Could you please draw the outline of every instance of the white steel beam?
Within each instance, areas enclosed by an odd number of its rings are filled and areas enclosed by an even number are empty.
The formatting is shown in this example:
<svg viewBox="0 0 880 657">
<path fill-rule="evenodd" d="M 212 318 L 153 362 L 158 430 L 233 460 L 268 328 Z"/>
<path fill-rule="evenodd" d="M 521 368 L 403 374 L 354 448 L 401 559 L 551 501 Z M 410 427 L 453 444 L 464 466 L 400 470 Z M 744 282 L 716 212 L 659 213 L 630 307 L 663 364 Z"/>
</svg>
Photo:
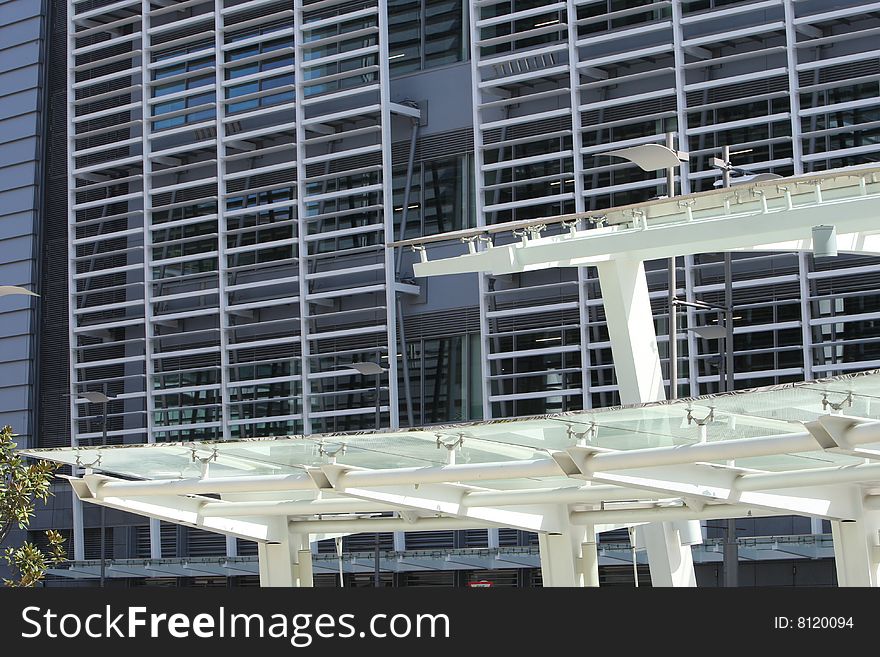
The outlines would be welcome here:
<svg viewBox="0 0 880 657">
<path fill-rule="evenodd" d="M 291 531 L 295 533 L 307 533 L 311 535 L 331 534 L 364 533 L 406 531 L 443 531 L 465 529 L 482 529 L 492 525 L 477 520 L 464 518 L 452 518 L 438 515 L 429 517 L 395 518 L 377 518 L 373 519 L 356 517 L 349 519 L 336 519 L 305 521 L 290 521 L 289 526 Z"/>
<path fill-rule="evenodd" d="M 384 485 L 379 488 L 366 488 L 349 485 L 351 474 L 364 471 L 348 470 L 341 466 L 326 466 L 324 470 L 334 487 L 334 492 L 357 498 L 405 509 L 411 509 L 422 512 L 437 513 L 463 519 L 475 519 L 479 526 L 493 525 L 537 532 L 558 530 L 561 507 L 545 505 L 507 506 L 502 508 L 467 506 L 463 503 L 467 488 L 452 484 L 421 484 L 417 487 Z"/>
<path fill-rule="evenodd" d="M 880 252 L 880 235 L 875 220 L 880 197 L 880 183 L 871 182 L 872 169 L 855 169 L 839 173 L 817 174 L 815 179 L 783 179 L 769 183 L 757 183 L 734 191 L 718 190 L 673 199 L 679 206 L 673 207 L 668 200 L 615 210 L 618 225 L 592 230 L 577 231 L 502 245 L 475 253 L 414 263 L 416 276 L 427 276 L 474 272 L 505 274 L 559 267 L 593 265 L 610 259 L 623 257 L 638 261 L 727 250 L 810 250 L 812 246 L 812 226 L 828 223 L 830 213 L 837 229 L 839 251 Z M 681 205 L 691 202 L 707 203 L 707 208 L 694 210 L 690 220 Z M 841 186 L 823 190 L 823 185 L 844 179 L 851 181 L 843 192 Z"/>
<path fill-rule="evenodd" d="M 200 500 L 172 495 L 143 498 L 130 498 L 122 496 L 95 496 L 90 487 L 96 481 L 87 479 L 70 479 L 70 483 L 80 500 L 148 517 L 153 519 L 220 533 L 258 542 L 279 540 L 284 534 L 273 530 L 272 519 L 249 517 L 243 517 L 234 519 L 222 518 L 204 518 L 199 515 Z"/>
</svg>

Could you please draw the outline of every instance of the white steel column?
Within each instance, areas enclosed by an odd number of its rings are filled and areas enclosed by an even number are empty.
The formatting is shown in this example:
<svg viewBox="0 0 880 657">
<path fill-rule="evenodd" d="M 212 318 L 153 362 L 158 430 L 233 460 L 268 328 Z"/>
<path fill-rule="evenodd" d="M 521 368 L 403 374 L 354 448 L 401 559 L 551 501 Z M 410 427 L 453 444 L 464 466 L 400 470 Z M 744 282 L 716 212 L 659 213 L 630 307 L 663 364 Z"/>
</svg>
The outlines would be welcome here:
<svg viewBox="0 0 880 657">
<path fill-rule="evenodd" d="M 294 586 L 292 559 L 288 542 L 284 541 L 279 543 L 258 543 L 259 574 L 261 587 L 290 587 Z"/>
<path fill-rule="evenodd" d="M 74 103 L 75 95 L 72 90 L 75 79 L 73 52 L 76 44 L 75 37 L 76 28 L 73 20 L 75 9 L 72 0 L 67 1 L 67 122 L 68 220 L 68 344 L 70 393 L 74 392 L 78 375 L 76 369 L 77 358 L 75 329 L 76 287 L 74 276 L 76 272 L 76 248 L 75 244 L 76 232 L 76 213 L 73 208 L 76 203 L 76 183 L 72 173 L 75 168 L 75 127 L 76 109 Z M 72 492 L 72 531 L 74 560 L 84 560 L 83 504 L 76 494 Z M 77 397 L 71 393 L 68 399 L 70 418 L 71 446 L 76 447 L 78 443 L 78 419 Z M 75 468 L 74 475 L 83 472 Z"/>
<path fill-rule="evenodd" d="M 313 587 L 312 559 L 308 541 L 308 535 L 300 534 L 288 534 L 286 530 L 287 518 L 278 518 L 273 520 L 278 524 L 278 534 L 284 537 L 279 542 L 263 543 L 258 543 L 260 587 Z"/>
<path fill-rule="evenodd" d="M 151 174 L 152 176 L 150 135 L 151 129 L 149 99 L 149 88 L 150 74 L 148 69 L 149 55 L 150 0 L 142 0 L 142 57 L 141 61 L 142 83 L 142 154 L 143 176 L 143 211 L 144 247 L 143 251 L 144 285 L 145 381 L 146 433 L 147 443 L 155 443 L 154 424 L 155 412 L 155 401 L 153 395 L 153 379 L 154 369 L 152 336 L 153 338 L 152 271 L 152 249 Z M 159 520 L 151 519 L 149 524 L 150 552 L 151 558 L 162 558 L 161 537 L 161 525 Z"/>
<path fill-rule="evenodd" d="M 800 88 L 797 66 L 797 35 L 794 22 L 795 14 L 794 0 L 782 0 L 784 5 L 788 84 L 789 88 L 790 116 L 792 135 L 792 156 L 795 176 L 803 173 L 803 147 L 801 135 L 800 96 Z"/>
<path fill-rule="evenodd" d="M 643 261 L 616 258 L 597 265 L 612 351 L 613 360 L 622 404 L 629 404 L 660 400 L 665 398 L 664 384 Z"/>
<path fill-rule="evenodd" d="M 686 94 L 685 55 L 683 47 L 682 16 L 681 0 L 672 0 L 671 4 L 672 16 L 672 32 L 673 50 L 675 65 L 676 117 L 678 150 L 689 151 L 687 130 L 688 126 L 687 119 L 687 99 Z M 690 164 L 686 161 L 679 166 L 681 194 L 690 194 Z M 664 128 L 663 132 L 669 131 Z"/>
<path fill-rule="evenodd" d="M 595 556 L 595 534 L 592 527 L 583 527 L 569 526 L 565 532 L 539 533 L 540 560 L 544 587 L 578 587 L 598 585 L 598 577 L 597 560 Z M 592 540 L 592 551 L 590 546 Z"/>
<path fill-rule="evenodd" d="M 305 240 L 308 229 L 306 220 L 307 212 L 305 204 L 307 171 L 305 161 L 305 147 L 306 131 L 302 120 L 305 115 L 304 104 L 305 94 L 303 84 L 304 74 L 302 66 L 304 37 L 302 0 L 295 0 L 293 4 L 294 8 L 294 30 L 295 48 L 294 61 L 295 71 L 294 75 L 296 106 L 296 161 L 297 165 L 296 206 L 297 269 L 300 301 L 300 350 L 301 408 L 303 433 L 307 435 L 312 432 L 310 409 L 311 402 L 309 325 L 310 307 L 307 299 L 309 291 L 307 254 L 308 246 Z"/>
<path fill-rule="evenodd" d="M 653 587 L 696 587 L 696 582 L 691 549 L 689 545 L 682 545 L 682 539 L 678 523 L 665 522 L 661 523 L 653 523 L 638 528 L 647 551 Z"/>
<path fill-rule="evenodd" d="M 395 242 L 394 225 L 392 158 L 392 121 L 391 114 L 389 50 L 388 45 L 388 8 L 386 0 L 378 0 L 379 53 L 379 79 L 380 85 L 382 162 L 383 166 L 381 173 L 383 216 L 385 245 Z M 386 247 L 384 252 L 386 313 L 388 398 L 389 426 L 393 430 L 399 428 L 398 378 L 397 374 L 398 362 L 396 271 L 394 249 Z"/>
<path fill-rule="evenodd" d="M 850 521 L 831 521 L 838 586 L 843 587 L 857 587 L 878 586 L 878 569 L 876 531 L 868 531 L 866 520 Z"/>
<path fill-rule="evenodd" d="M 580 569 L 583 581 L 582 585 L 586 587 L 597 587 L 600 585 L 599 581 L 598 560 L 597 539 L 595 531 L 593 526 L 587 524 L 581 547 L 581 554 Z"/>
<path fill-rule="evenodd" d="M 219 298 L 221 411 L 220 416 L 222 436 L 225 441 L 231 439 L 229 420 L 230 416 L 229 371 L 229 300 L 226 288 L 228 283 L 226 197 L 227 190 L 226 179 L 226 149 L 223 140 L 225 136 L 225 91 L 223 85 L 225 73 L 224 64 L 223 45 L 224 23 L 222 13 L 224 0 L 215 0 L 215 41 L 214 56 L 215 60 L 216 150 L 217 172 L 217 216 L 218 284 Z"/>
<path fill-rule="evenodd" d="M 689 396 L 700 396 L 698 356 L 698 345 L 697 334 L 689 329 L 686 333 L 686 342 L 688 346 L 687 360 L 688 364 L 688 384 Z M 694 255 L 684 255 L 685 287 L 685 300 L 692 303 L 696 300 L 694 290 L 695 286 L 694 275 Z M 687 327 L 694 327 L 696 314 L 693 307 L 687 306 L 686 311 Z"/>
<path fill-rule="evenodd" d="M 798 266 L 800 293 L 801 323 L 802 346 L 804 373 L 804 381 L 810 381 L 814 379 L 813 369 L 812 330 L 810 321 L 812 317 L 810 291 L 808 254 L 803 250 L 797 253 L 798 261 Z"/>
<path fill-rule="evenodd" d="M 664 384 L 643 261 L 616 258 L 599 264 L 598 268 L 601 288 L 621 403 L 630 404 L 661 400 L 665 398 Z M 678 530 L 670 522 L 650 524 L 640 528 L 647 547 L 652 579 L 655 586 L 697 586 L 690 545 L 682 545 Z"/>
<path fill-rule="evenodd" d="M 301 542 L 301 547 L 297 552 L 297 562 L 295 568 L 295 573 L 298 577 L 298 586 L 310 588 L 314 586 L 313 575 L 312 552 L 307 539 Z"/>
<path fill-rule="evenodd" d="M 539 533 L 540 562 L 541 566 L 543 587 L 573 587 L 578 586 L 579 577 L 577 563 L 577 556 L 574 552 L 572 538 L 570 534 L 556 533 Z"/>
<path fill-rule="evenodd" d="M 484 163 L 483 140 L 479 102 L 481 91 L 479 87 L 480 75 L 479 65 L 480 57 L 480 47 L 477 42 L 479 29 L 477 25 L 480 15 L 480 9 L 476 2 L 468 1 L 471 31 L 470 35 L 472 84 L 472 118 L 474 137 L 474 170 L 476 187 L 475 194 L 475 216 L 477 228 L 486 225 L 484 206 L 483 181 L 482 170 Z M 483 420 L 492 419 L 491 390 L 491 369 L 488 358 L 491 352 L 488 335 L 489 329 L 487 316 L 488 308 L 487 294 L 488 290 L 487 274 L 478 272 L 479 321 L 480 325 L 480 360 L 482 384 L 482 398 Z"/>
<path fill-rule="evenodd" d="M 862 511 L 855 519 L 831 520 L 835 560 L 838 583 L 839 587 L 873 587 L 880 586 L 880 536 L 880 511 L 864 508 L 861 499 L 857 505 Z M 857 490 L 852 493 L 859 496 L 861 491 Z"/>
<path fill-rule="evenodd" d="M 577 65 L 579 61 L 577 45 L 578 36 L 577 23 L 577 8 L 573 0 L 568 0 L 566 10 L 569 66 L 570 76 L 570 102 L 572 126 L 572 140 L 575 204 L 575 212 L 580 213 L 585 212 L 583 158 L 583 132 L 580 93 L 581 76 Z M 588 299 L 587 288 L 587 267 L 578 267 L 577 271 L 578 289 L 579 329 L 581 369 L 582 407 L 586 409 L 592 407 L 590 389 L 589 313 L 587 303 Z"/>
</svg>

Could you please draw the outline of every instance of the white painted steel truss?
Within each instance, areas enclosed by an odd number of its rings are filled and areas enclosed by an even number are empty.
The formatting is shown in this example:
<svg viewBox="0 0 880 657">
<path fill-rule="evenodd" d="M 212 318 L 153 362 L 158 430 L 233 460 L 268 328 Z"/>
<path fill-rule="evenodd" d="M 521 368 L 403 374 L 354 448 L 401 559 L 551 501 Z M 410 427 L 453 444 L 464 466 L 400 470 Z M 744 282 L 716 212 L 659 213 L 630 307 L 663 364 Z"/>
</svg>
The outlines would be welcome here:
<svg viewBox="0 0 880 657">
<path fill-rule="evenodd" d="M 687 520 L 796 514 L 832 520 L 841 584 L 878 584 L 880 514 L 880 463 L 880 371 L 825 380 L 707 397 L 522 419 L 442 426 L 413 431 L 321 435 L 260 440 L 27 450 L 24 454 L 87 468 L 83 477 L 68 477 L 79 500 L 258 542 L 264 584 L 307 585 L 311 577 L 308 543 L 348 533 L 511 527 L 540 533 L 545 585 L 596 585 L 596 532 L 655 522 L 667 532 L 663 550 L 701 542 L 701 536 L 688 535 Z M 656 583 L 681 584 L 672 572 L 664 579 L 651 563 Z M 645 524 L 644 544 L 651 552 L 653 537 Z"/>
<path fill-rule="evenodd" d="M 413 266 L 418 277 L 479 272 L 499 275 L 559 267 L 598 266 L 613 260 L 640 261 L 719 251 L 773 251 L 812 250 L 812 227 L 828 223 L 836 227 L 839 251 L 880 254 L 880 232 L 876 220 L 880 204 L 880 167 L 866 166 L 760 182 L 735 187 L 654 200 L 599 211 L 562 215 L 395 242 L 394 247 L 417 249 L 420 261 Z M 463 255 L 431 260 L 430 248 L 432 244 L 459 241 L 468 246 Z"/>
</svg>

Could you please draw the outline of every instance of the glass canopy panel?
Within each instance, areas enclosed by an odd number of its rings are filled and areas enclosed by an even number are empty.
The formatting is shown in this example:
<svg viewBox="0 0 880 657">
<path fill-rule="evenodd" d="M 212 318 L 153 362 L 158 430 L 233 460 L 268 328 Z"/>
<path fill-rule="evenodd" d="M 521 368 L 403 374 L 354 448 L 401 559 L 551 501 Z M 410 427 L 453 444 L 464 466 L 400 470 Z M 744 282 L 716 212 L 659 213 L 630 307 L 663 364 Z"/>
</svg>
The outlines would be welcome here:
<svg viewBox="0 0 880 657">
<path fill-rule="evenodd" d="M 209 478 L 299 473 L 304 467 L 325 465 L 335 453 L 338 464 L 371 469 L 440 466 L 448 461 L 446 446 L 463 439 L 456 449 L 456 464 L 548 459 L 551 452 L 582 444 L 613 450 L 632 450 L 804 432 L 804 423 L 831 413 L 880 420 L 880 370 L 837 378 L 637 406 L 598 409 L 514 420 L 501 420 L 429 427 L 410 431 L 314 435 L 221 442 L 165 443 L 120 446 L 22 450 L 24 454 L 128 477 L 151 479 L 200 478 L 207 466 Z M 773 471 L 857 464 L 863 459 L 818 449 L 812 452 L 737 459 L 736 467 Z"/>
<path fill-rule="evenodd" d="M 185 445 L 181 444 L 156 443 L 141 445 L 35 450 L 24 450 L 25 453 L 73 466 L 140 479 L 167 479 L 198 478 L 202 476 L 203 468 L 207 465 L 210 477 L 257 476 L 301 472 L 301 469 L 280 464 L 272 464 L 242 458 L 214 459 L 214 444 Z"/>
</svg>

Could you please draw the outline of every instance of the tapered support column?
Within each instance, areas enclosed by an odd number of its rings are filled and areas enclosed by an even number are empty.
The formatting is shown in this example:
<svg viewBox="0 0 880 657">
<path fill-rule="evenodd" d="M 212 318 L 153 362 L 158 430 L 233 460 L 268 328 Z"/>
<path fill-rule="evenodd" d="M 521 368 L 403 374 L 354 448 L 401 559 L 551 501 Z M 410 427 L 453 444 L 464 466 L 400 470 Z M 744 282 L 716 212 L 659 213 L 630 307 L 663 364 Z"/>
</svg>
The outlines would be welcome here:
<svg viewBox="0 0 880 657">
<path fill-rule="evenodd" d="M 259 574 L 261 587 L 294 587 L 293 566 L 289 546 L 286 541 L 278 543 L 258 543 Z"/>
<path fill-rule="evenodd" d="M 294 576 L 298 578 L 298 586 L 303 587 L 314 587 L 313 575 L 312 553 L 310 549 L 307 540 L 303 545 L 302 549 L 298 550 L 298 558 L 297 562 L 294 566 Z"/>
<path fill-rule="evenodd" d="M 681 529 L 687 528 L 688 524 L 665 522 L 661 523 L 653 523 L 639 527 L 638 531 L 647 550 L 652 583 L 652 587 L 696 587 L 696 579 L 690 545 L 682 545 L 688 540 L 681 534 Z"/>
<path fill-rule="evenodd" d="M 645 272 L 643 262 L 626 259 L 612 259 L 597 266 L 616 375 L 622 404 L 632 404 L 665 399 L 664 385 Z"/>
<path fill-rule="evenodd" d="M 666 396 L 643 261 L 616 258 L 597 265 L 621 404 L 632 404 L 663 400 Z M 647 549 L 654 586 L 696 586 L 691 547 L 681 542 L 680 525 L 666 522 L 647 525 L 639 528 Z M 695 521 L 686 524 L 686 535 L 699 534 L 699 524 Z"/>
<path fill-rule="evenodd" d="M 313 587 L 312 560 L 307 537 L 300 534 L 291 534 L 278 542 L 258 544 L 260 587 Z"/>
<path fill-rule="evenodd" d="M 543 583 L 543 587 L 582 587 L 586 585 L 594 586 L 598 585 L 598 570 L 592 575 L 593 564 L 597 562 L 594 556 L 590 556 L 590 547 L 584 527 L 571 527 L 568 532 L 560 533 L 539 533 L 539 544 Z M 595 556 L 595 536 L 590 528 L 592 536 L 592 552 Z M 584 576 L 588 569 L 590 576 Z"/>
<path fill-rule="evenodd" d="M 880 559 L 878 559 L 878 512 L 868 512 L 860 520 L 831 521 L 838 586 L 843 587 L 866 587 L 880 586 Z"/>
<path fill-rule="evenodd" d="M 596 536 L 593 526 L 587 526 L 583 541 L 581 547 L 581 570 L 583 581 L 583 586 L 588 587 L 599 587 L 598 554 Z"/>
</svg>

